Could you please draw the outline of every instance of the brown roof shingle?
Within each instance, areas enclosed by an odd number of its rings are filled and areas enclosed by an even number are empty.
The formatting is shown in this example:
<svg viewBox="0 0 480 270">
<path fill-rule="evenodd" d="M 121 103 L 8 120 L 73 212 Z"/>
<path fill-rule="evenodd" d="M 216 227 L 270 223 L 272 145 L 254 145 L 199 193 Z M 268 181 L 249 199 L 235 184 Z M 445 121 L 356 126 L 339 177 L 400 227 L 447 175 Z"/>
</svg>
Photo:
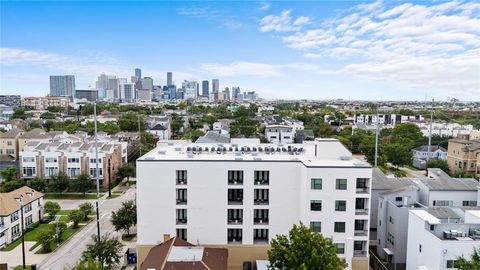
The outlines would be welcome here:
<svg viewBox="0 0 480 270">
<path fill-rule="evenodd" d="M 0 193 L 0 216 L 7 216 L 20 209 L 20 205 L 16 198 L 20 198 L 20 195 L 23 195 L 24 205 L 28 204 L 44 196 L 44 194 L 38 191 L 36 191 L 31 188 L 25 186 L 8 193 Z"/>
</svg>

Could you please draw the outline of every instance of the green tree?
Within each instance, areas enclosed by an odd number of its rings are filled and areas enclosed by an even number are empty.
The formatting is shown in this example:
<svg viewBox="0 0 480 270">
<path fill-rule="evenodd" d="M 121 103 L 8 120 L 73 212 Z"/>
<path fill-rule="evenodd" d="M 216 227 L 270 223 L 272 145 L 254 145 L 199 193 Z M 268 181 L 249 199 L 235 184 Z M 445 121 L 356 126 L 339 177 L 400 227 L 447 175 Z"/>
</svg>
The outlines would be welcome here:
<svg viewBox="0 0 480 270">
<path fill-rule="evenodd" d="M 68 220 L 72 222 L 73 224 L 73 228 L 78 228 L 78 224 L 83 220 L 84 220 L 85 216 L 84 212 L 80 210 L 72 210 L 68 215 Z"/>
<path fill-rule="evenodd" d="M 363 137 L 359 145 L 359 149 L 365 156 L 367 160 L 367 162 L 374 166 L 375 162 L 375 136 L 373 135 L 371 136 L 367 136 Z M 377 165 L 380 166 L 384 165 L 387 159 L 384 153 L 382 145 L 379 142 Z"/>
<path fill-rule="evenodd" d="M 47 185 L 47 184 L 46 180 L 42 178 L 37 176 L 38 177 L 33 178 L 33 179 L 28 181 L 27 184 L 28 186 L 37 191 L 44 192 L 45 192 Z"/>
<path fill-rule="evenodd" d="M 74 265 L 72 269 L 75 270 L 104 270 L 104 268 L 101 264 L 101 263 L 94 260 L 94 259 L 90 257 L 88 258 L 83 258 L 75 265 Z"/>
<path fill-rule="evenodd" d="M 136 225 L 137 221 L 136 205 L 135 204 L 133 200 L 129 200 L 122 203 L 122 207 L 115 212 L 112 212 L 112 216 L 111 221 L 114 226 L 116 231 L 122 230 L 126 231 L 128 236 L 130 235 L 129 231 L 130 227 Z"/>
<path fill-rule="evenodd" d="M 412 162 L 412 155 L 411 148 L 407 145 L 396 143 L 390 143 L 383 146 L 384 151 L 388 161 L 398 168 L 398 167 L 413 163 Z"/>
<path fill-rule="evenodd" d="M 55 119 L 56 117 L 54 113 L 49 112 L 45 112 L 41 114 L 40 117 L 42 119 Z"/>
<path fill-rule="evenodd" d="M 15 190 L 24 186 L 25 186 L 25 181 L 23 180 L 14 180 L 10 181 L 4 181 L 6 182 L 2 183 L 1 190 L 3 192 L 9 192 Z"/>
<path fill-rule="evenodd" d="M 59 222 L 52 222 L 49 224 L 50 228 L 54 233 L 54 234 L 60 242 L 63 241 L 63 235 L 64 233 L 67 229 L 67 225 L 66 223 L 62 221 L 57 221 Z"/>
<path fill-rule="evenodd" d="M 416 124 L 412 123 L 399 123 L 401 124 L 396 124 L 392 131 L 392 133 L 393 141 L 402 143 L 406 142 L 406 140 L 410 141 L 412 143 L 411 147 L 413 147 L 413 143 L 417 142 L 419 140 L 423 137 L 423 135 L 420 129 Z"/>
<path fill-rule="evenodd" d="M 121 181 L 125 178 L 127 178 L 127 183 L 129 183 L 130 176 L 131 177 L 135 177 L 136 173 L 136 171 L 135 166 L 129 163 L 125 163 L 118 169 L 117 176 L 120 180 Z"/>
<path fill-rule="evenodd" d="M 121 131 L 139 132 L 139 125 L 140 127 L 140 131 L 144 131 L 145 129 L 145 121 L 144 117 L 134 112 L 126 112 L 119 117 L 118 121 L 118 125 Z"/>
<path fill-rule="evenodd" d="M 275 239 L 272 239 L 271 248 L 268 252 L 269 261 L 271 266 L 276 269 L 312 269 L 335 270 L 343 269 L 347 266 L 344 260 L 338 257 L 336 253 L 336 247 L 331 239 L 324 237 L 319 233 L 314 232 L 300 222 L 300 225 L 294 225 L 287 235 L 277 235 Z"/>
<path fill-rule="evenodd" d="M 54 192 L 58 192 L 62 193 L 66 190 L 67 190 L 70 184 L 70 180 L 68 176 L 63 172 L 51 177 L 50 182 L 49 188 Z"/>
<path fill-rule="evenodd" d="M 84 220 L 86 221 L 88 220 L 88 216 L 93 213 L 94 209 L 93 205 L 89 202 L 86 202 L 79 205 L 79 210 L 83 212 L 84 214 Z"/>
<path fill-rule="evenodd" d="M 18 179 L 17 178 L 17 167 L 14 165 L 8 165 L 1 171 L 0 172 L 1 178 L 6 182 L 10 181 Z"/>
<path fill-rule="evenodd" d="M 474 248 L 473 252 L 471 256 L 470 260 L 469 260 L 464 257 L 463 256 L 458 258 L 455 263 L 454 267 L 463 270 L 476 270 L 480 269 L 480 248 Z"/>
<path fill-rule="evenodd" d="M 13 114 L 12 115 L 10 119 L 21 119 L 25 120 L 28 116 L 25 112 L 25 110 L 24 109 L 19 107 L 20 108 L 15 109 Z"/>
<path fill-rule="evenodd" d="M 88 260 L 88 258 L 92 258 L 98 261 L 102 266 L 111 267 L 115 266 L 119 263 L 122 256 L 121 253 L 124 245 L 116 238 L 111 236 L 108 233 L 101 236 L 100 241 L 96 236 L 92 236 L 92 243 L 87 244 L 86 250 L 82 253 L 83 260 Z"/>
<path fill-rule="evenodd" d="M 52 250 L 51 245 L 53 243 L 54 239 L 54 232 L 50 226 L 49 228 L 43 229 L 38 232 L 37 241 L 41 246 L 41 250 L 43 253 L 47 253 L 51 251 Z"/>
<path fill-rule="evenodd" d="M 450 173 L 449 167 L 447 161 L 439 159 L 429 159 L 426 164 L 426 168 L 438 168 L 447 173 L 447 174 L 451 174 Z"/>
<path fill-rule="evenodd" d="M 94 183 L 88 174 L 82 173 L 75 178 L 70 181 L 70 188 L 75 191 L 83 193 L 84 198 L 86 193 L 87 192 L 93 188 L 94 184 Z"/>
<path fill-rule="evenodd" d="M 183 127 L 184 123 L 184 121 L 182 117 L 174 113 L 170 116 L 172 117 L 171 127 L 173 134 L 179 134 L 182 127 Z"/>
<path fill-rule="evenodd" d="M 57 202 L 47 201 L 44 206 L 44 211 L 52 220 L 55 216 L 61 209 L 60 205 Z"/>
</svg>

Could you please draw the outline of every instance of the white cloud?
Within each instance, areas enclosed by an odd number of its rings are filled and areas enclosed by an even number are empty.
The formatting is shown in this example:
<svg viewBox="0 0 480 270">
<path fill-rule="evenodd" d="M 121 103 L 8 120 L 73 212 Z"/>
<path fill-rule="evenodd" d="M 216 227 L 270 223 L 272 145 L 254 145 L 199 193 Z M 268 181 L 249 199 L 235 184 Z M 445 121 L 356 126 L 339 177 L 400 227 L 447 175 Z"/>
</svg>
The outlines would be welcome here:
<svg viewBox="0 0 480 270">
<path fill-rule="evenodd" d="M 203 64 L 200 66 L 200 70 L 217 76 L 248 76 L 267 77 L 278 76 L 281 74 L 277 67 L 273 65 L 261 63 L 245 62 L 235 62 L 230 64 L 225 65 L 219 64 Z"/>
<path fill-rule="evenodd" d="M 271 4 L 267 2 L 265 3 L 263 3 L 260 7 L 259 9 L 262 10 L 268 10 L 271 6 Z"/>
<path fill-rule="evenodd" d="M 479 56 L 480 40 L 480 4 L 472 2 L 461 2 L 455 1 L 427 4 L 418 4 L 408 3 L 396 4 L 392 2 L 375 1 L 371 3 L 359 4 L 341 16 L 325 20 L 321 26 L 305 24 L 303 28 L 295 30 L 288 12 L 276 17 L 278 21 L 270 24 L 270 29 L 261 23 L 261 31 L 279 31 L 279 29 L 288 29 L 287 33 L 281 33 L 280 37 L 286 46 L 301 51 L 305 58 L 321 61 L 325 57 L 339 57 L 347 63 L 340 70 L 345 74 L 359 74 L 374 79 L 391 80 L 409 85 L 431 87 L 439 90 L 452 92 L 467 91 L 472 94 L 480 92 L 479 78 L 480 62 Z M 273 18 L 269 18 L 271 23 Z"/>
<path fill-rule="evenodd" d="M 191 17 L 202 19 L 220 24 L 220 25 L 229 29 L 234 30 L 242 28 L 245 25 L 240 21 L 239 21 L 237 16 L 236 16 L 228 9 L 220 9 L 214 8 L 207 6 L 203 6 L 199 7 L 186 7 L 177 9 L 178 14 Z"/>
<path fill-rule="evenodd" d="M 297 31 L 301 29 L 303 25 L 306 25 L 310 23 L 310 18 L 306 16 L 301 16 L 295 19 L 291 18 L 291 10 L 283 10 L 280 15 L 275 15 L 271 14 L 264 17 L 260 20 L 260 25 L 259 30 L 262 32 L 268 32 L 272 31 L 277 32 L 286 32 Z"/>
</svg>

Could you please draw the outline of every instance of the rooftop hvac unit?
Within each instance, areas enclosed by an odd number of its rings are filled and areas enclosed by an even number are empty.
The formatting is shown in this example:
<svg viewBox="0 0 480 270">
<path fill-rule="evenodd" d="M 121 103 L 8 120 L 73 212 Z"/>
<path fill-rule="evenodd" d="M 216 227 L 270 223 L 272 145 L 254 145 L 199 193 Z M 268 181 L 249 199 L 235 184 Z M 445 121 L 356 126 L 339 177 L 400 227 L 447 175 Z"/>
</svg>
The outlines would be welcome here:
<svg viewBox="0 0 480 270">
<path fill-rule="evenodd" d="M 232 152 L 233 150 L 233 148 L 231 147 L 229 147 L 228 151 Z"/>
<path fill-rule="evenodd" d="M 213 152 L 215 151 L 215 147 L 211 147 L 210 151 Z"/>
<path fill-rule="evenodd" d="M 158 151 L 158 154 L 163 155 L 167 154 L 166 153 L 166 151 L 165 150 L 162 150 Z"/>
<path fill-rule="evenodd" d="M 191 147 L 187 147 L 187 152 L 188 152 L 192 151 Z"/>
<path fill-rule="evenodd" d="M 252 147 L 252 150 L 253 152 L 257 152 L 257 148 L 256 147 Z"/>
<path fill-rule="evenodd" d="M 188 159 L 189 158 L 193 158 L 195 156 L 192 154 L 187 154 Z"/>
<path fill-rule="evenodd" d="M 261 152 L 263 151 L 263 148 L 262 147 L 258 147 L 258 151 Z"/>
<path fill-rule="evenodd" d="M 208 152 L 209 150 L 209 148 L 208 147 L 204 147 L 204 151 Z"/>
<path fill-rule="evenodd" d="M 183 149 L 180 147 L 175 147 L 175 149 L 174 147 L 175 151 L 180 151 Z"/>
</svg>

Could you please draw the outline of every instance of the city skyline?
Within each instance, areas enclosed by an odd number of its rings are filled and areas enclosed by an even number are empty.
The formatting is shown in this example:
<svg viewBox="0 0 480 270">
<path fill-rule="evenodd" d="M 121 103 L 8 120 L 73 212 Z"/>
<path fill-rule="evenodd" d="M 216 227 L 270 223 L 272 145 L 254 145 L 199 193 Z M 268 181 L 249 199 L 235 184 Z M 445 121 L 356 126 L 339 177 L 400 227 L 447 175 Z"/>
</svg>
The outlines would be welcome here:
<svg viewBox="0 0 480 270">
<path fill-rule="evenodd" d="M 49 75 L 75 75 L 77 89 L 88 89 L 102 72 L 128 78 L 135 75 L 135 68 L 142 68 L 142 77 L 151 77 L 156 85 L 166 85 L 166 71 L 174 72 L 174 83 L 180 85 L 183 80 L 209 81 L 218 77 L 221 91 L 226 87 L 238 86 L 245 91 L 255 91 L 265 98 L 312 99 L 330 99 L 335 98 L 371 100 L 445 100 L 449 97 L 475 101 L 480 99 L 479 58 L 480 33 L 478 29 L 480 4 L 470 1 L 421 1 L 383 2 L 379 1 L 305 2 L 179 2 L 120 2 L 113 5 L 108 2 L 93 3 L 71 2 L 60 4 L 56 2 L 4 2 L 1 11 L 1 77 L 0 90 L 1 94 L 46 95 L 49 91 Z M 139 42 L 139 37 L 149 37 L 150 42 Z M 111 7 L 110 14 L 101 11 Z M 162 11 L 162 16 L 150 16 Z M 31 31 L 31 25 L 37 25 L 35 31 Z"/>
</svg>

